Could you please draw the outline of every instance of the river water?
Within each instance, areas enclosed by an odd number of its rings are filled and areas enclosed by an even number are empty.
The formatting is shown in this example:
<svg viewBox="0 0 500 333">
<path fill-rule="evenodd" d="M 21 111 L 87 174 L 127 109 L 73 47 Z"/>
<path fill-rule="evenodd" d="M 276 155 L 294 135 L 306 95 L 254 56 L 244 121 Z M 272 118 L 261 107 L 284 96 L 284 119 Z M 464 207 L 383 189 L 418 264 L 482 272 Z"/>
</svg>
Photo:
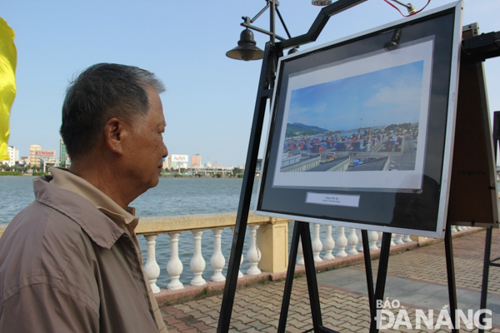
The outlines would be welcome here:
<svg viewBox="0 0 500 333">
<path fill-rule="evenodd" d="M 136 215 L 142 217 L 170 216 L 232 212 L 236 212 L 238 207 L 242 183 L 242 179 L 232 178 L 161 178 L 158 186 L 149 190 L 130 204 L 136 208 Z M 32 184 L 33 177 L 23 176 L 0 176 L 0 225 L 8 224 L 15 215 L 34 200 Z M 164 288 L 170 280 L 166 270 L 166 266 L 169 259 L 169 251 L 170 243 L 168 234 L 160 234 L 157 239 L 156 254 L 161 271 L 157 284 Z M 181 277 L 181 282 L 188 283 L 193 277 L 189 264 L 192 257 L 193 245 L 192 234 L 184 231 L 179 238 L 179 250 L 180 258 L 184 265 L 184 272 Z M 203 256 L 206 262 L 206 269 L 203 276 L 208 281 L 213 273 L 210 264 L 210 258 L 213 252 L 213 235 L 211 231 L 203 232 L 202 247 Z M 232 233 L 230 229 L 225 228 L 222 235 L 222 250 L 226 258 L 226 266 L 224 270 L 224 275 L 227 268 L 232 241 Z M 144 237 L 139 236 L 144 258 L 146 258 L 146 246 Z M 243 254 L 247 254 L 249 243 L 249 232 L 248 231 Z M 240 271 L 245 272 L 249 267 L 246 257 Z M 258 180 L 256 180 L 253 189 L 253 202 L 258 186 Z M 255 206 L 252 201 L 251 209 Z"/>
</svg>

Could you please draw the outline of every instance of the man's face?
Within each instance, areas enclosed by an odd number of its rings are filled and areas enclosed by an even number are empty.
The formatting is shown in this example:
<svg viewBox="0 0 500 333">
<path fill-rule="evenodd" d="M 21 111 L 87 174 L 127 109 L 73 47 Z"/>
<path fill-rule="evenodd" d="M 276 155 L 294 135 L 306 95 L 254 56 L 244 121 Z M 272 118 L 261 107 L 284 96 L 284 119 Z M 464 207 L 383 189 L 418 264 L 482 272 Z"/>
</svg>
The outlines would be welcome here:
<svg viewBox="0 0 500 333">
<path fill-rule="evenodd" d="M 151 107 L 146 117 L 133 126 L 129 149 L 127 152 L 131 161 L 129 170 L 131 184 L 135 184 L 140 192 L 139 194 L 144 192 L 148 189 L 157 185 L 159 181 L 159 175 L 162 169 L 163 159 L 167 157 L 168 151 L 163 141 L 163 134 L 166 125 L 163 113 L 162 101 L 154 88 L 148 87 L 146 90 L 148 94 L 149 102 Z"/>
</svg>

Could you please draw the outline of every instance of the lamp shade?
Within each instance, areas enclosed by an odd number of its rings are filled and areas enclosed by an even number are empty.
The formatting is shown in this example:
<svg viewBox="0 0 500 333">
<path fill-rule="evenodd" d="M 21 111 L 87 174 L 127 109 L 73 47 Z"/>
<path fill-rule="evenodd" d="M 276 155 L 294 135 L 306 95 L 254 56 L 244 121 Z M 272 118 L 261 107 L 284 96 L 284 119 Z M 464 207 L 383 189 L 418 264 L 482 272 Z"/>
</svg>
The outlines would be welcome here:
<svg viewBox="0 0 500 333">
<path fill-rule="evenodd" d="M 255 46 L 256 44 L 253 33 L 250 29 L 247 28 L 241 32 L 240 39 L 238 42 L 238 46 L 227 52 L 226 56 L 233 59 L 246 61 L 262 59 L 264 53 L 262 50 Z"/>
</svg>

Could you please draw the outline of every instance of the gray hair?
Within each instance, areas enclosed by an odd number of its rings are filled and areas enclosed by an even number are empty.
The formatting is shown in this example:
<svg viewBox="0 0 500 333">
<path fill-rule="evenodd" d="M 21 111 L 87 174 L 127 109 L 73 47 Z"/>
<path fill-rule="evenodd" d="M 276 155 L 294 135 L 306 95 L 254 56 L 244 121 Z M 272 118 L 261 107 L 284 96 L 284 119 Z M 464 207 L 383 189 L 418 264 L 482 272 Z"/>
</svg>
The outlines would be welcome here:
<svg viewBox="0 0 500 333">
<path fill-rule="evenodd" d="M 104 126 L 108 120 L 114 117 L 128 121 L 139 121 L 145 118 L 150 108 L 148 97 L 146 89 L 151 86 L 159 94 L 165 91 L 163 83 L 152 73 L 137 67 L 115 64 L 102 63 L 91 66 L 83 72 L 68 86 L 62 109 L 62 124 L 60 130 L 61 136 L 66 145 L 68 153 L 73 160 L 89 153 L 94 146 Z"/>
</svg>

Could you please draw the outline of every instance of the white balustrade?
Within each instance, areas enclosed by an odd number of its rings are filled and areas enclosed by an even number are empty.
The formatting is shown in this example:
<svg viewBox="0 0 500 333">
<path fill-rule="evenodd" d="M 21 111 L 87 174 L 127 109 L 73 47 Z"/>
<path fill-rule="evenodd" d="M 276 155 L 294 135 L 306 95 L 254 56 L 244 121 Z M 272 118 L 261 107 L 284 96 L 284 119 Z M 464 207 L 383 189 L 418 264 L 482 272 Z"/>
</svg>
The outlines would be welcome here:
<svg viewBox="0 0 500 333">
<path fill-rule="evenodd" d="M 259 227 L 259 225 L 250 225 L 249 227 L 251 234 L 250 246 L 248 251 L 247 258 L 250 264 L 250 268 L 247 270 L 247 274 L 250 275 L 257 275 L 261 273 L 261 271 L 258 267 L 258 264 L 261 258 L 261 254 L 259 249 L 257 247 L 256 242 L 256 238 L 257 230 Z"/>
<path fill-rule="evenodd" d="M 201 245 L 202 237 L 203 230 L 192 231 L 193 236 L 194 250 L 193 256 L 190 262 L 190 267 L 195 277 L 191 280 L 190 284 L 194 286 L 198 286 L 205 285 L 206 281 L 203 279 L 202 274 L 205 268 L 205 261 L 202 255 L 201 249 Z"/>
<path fill-rule="evenodd" d="M 346 257 L 347 255 L 347 253 L 345 251 L 345 249 L 348 243 L 348 241 L 345 235 L 345 227 L 339 227 L 339 233 L 336 242 L 338 248 L 337 257 Z"/>
<path fill-rule="evenodd" d="M 305 263 L 303 253 L 303 249 L 302 244 L 301 237 L 299 237 L 298 249 L 297 250 L 298 254 L 298 258 L 297 259 L 296 264 L 301 265 L 305 265 Z M 296 221 L 295 223 L 297 223 Z"/>
<path fill-rule="evenodd" d="M 156 281 L 160 274 L 160 267 L 157 262 L 156 259 L 155 249 L 157 234 L 152 235 L 145 235 L 147 246 L 147 259 L 144 268 L 144 270 L 149 282 L 153 293 L 159 293 L 161 289 L 157 286 Z"/>
<path fill-rule="evenodd" d="M 313 226 L 313 237 L 312 242 L 313 258 L 314 262 L 319 262 L 323 261 L 320 256 L 320 253 L 323 247 L 320 237 L 320 224 L 318 223 L 314 223 Z"/>
<path fill-rule="evenodd" d="M 393 247 L 391 246 L 396 246 L 396 244 L 394 240 L 396 235 L 393 233 L 391 233 L 391 239 L 390 246 Z"/>
<path fill-rule="evenodd" d="M 359 252 L 363 252 L 364 248 L 363 250 L 363 244 L 361 230 L 356 229 L 356 231 L 358 238 L 358 245 L 359 243 L 357 250 Z"/>
<path fill-rule="evenodd" d="M 210 262 L 214 272 L 213 277 L 212 275 L 211 280 L 217 282 L 226 280 L 222 273 L 222 271 L 225 265 L 225 258 L 222 253 L 221 246 L 221 235 L 224 229 L 221 228 L 212 230 L 214 237 L 214 252 L 212 255 Z"/>
<path fill-rule="evenodd" d="M 326 225 L 326 237 L 324 241 L 325 257 L 324 255 L 323 260 L 331 260 L 335 258 L 332 253 L 335 246 L 335 241 L 333 240 L 332 233 L 332 226 L 330 225 Z"/>
<path fill-rule="evenodd" d="M 356 249 L 356 247 L 359 241 L 359 238 L 356 233 L 356 229 L 354 228 L 350 228 L 350 232 L 348 238 L 349 250 L 347 253 L 352 255 L 357 254 L 358 254 L 358 251 Z"/>
<path fill-rule="evenodd" d="M 377 242 L 379 238 L 379 233 L 376 231 L 370 230 L 372 231 L 368 231 L 369 246 L 370 250 L 378 250 Z"/>
<path fill-rule="evenodd" d="M 410 236 L 411 235 L 406 234 L 406 236 L 405 234 L 402 240 L 404 241 L 402 242 L 412 242 L 412 240 Z"/>
<path fill-rule="evenodd" d="M 170 241 L 170 259 L 167 265 L 167 272 L 170 276 L 171 280 L 167 287 L 170 290 L 174 290 L 183 289 L 184 287 L 180 280 L 180 276 L 183 271 L 183 264 L 179 258 L 178 245 L 178 241 L 180 234 L 179 232 L 173 232 L 169 233 Z"/>
<path fill-rule="evenodd" d="M 244 275 L 241 271 L 241 270 L 240 268 L 238 271 L 238 278 L 240 278 L 244 277 Z M 240 261 L 240 267 L 241 269 L 241 266 L 244 260 L 243 256 L 242 254 Z M 231 229 L 233 234 L 233 239 L 234 237 L 234 231 L 235 227 L 233 226 L 229 228 Z"/>
<path fill-rule="evenodd" d="M 394 241 L 395 244 L 397 245 L 402 244 L 404 243 L 402 239 L 403 237 L 403 235 L 401 234 L 395 234 Z"/>
</svg>

